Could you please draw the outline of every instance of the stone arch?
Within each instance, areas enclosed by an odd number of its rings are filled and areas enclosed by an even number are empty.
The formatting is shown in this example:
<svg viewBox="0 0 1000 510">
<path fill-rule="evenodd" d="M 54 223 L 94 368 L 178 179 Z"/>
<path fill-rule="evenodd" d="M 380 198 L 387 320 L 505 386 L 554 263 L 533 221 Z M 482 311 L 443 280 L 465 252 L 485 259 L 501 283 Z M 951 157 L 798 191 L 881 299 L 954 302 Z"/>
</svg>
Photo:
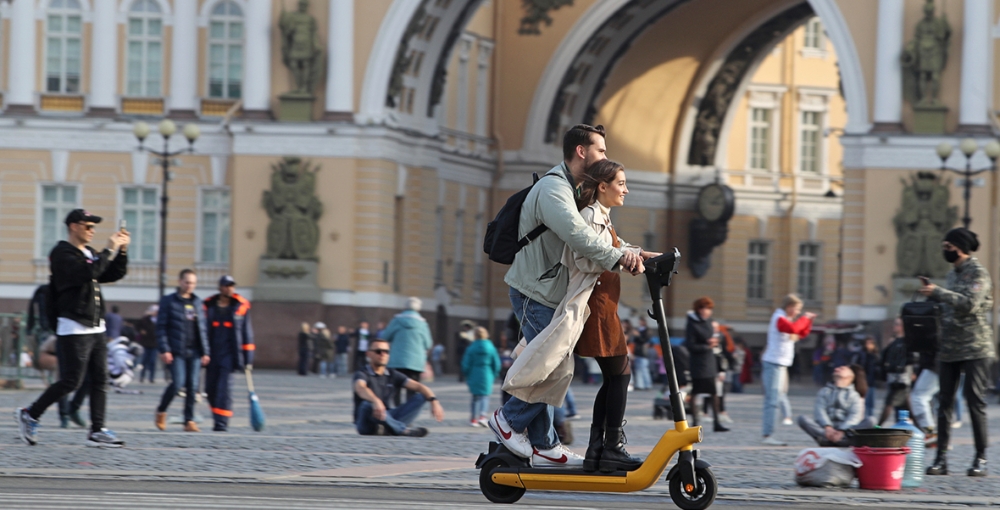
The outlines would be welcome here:
<svg viewBox="0 0 1000 510">
<path fill-rule="evenodd" d="M 680 5 L 698 0 L 663 0 L 641 4 L 626 0 L 611 0 L 595 4 L 583 14 L 553 54 L 536 89 L 525 127 L 522 154 L 528 158 L 551 159 L 554 150 L 551 144 L 559 128 L 557 118 L 568 106 L 561 93 L 570 84 L 574 85 L 577 103 L 570 105 L 572 121 L 584 121 L 592 116 L 592 109 L 605 77 L 617 61 L 628 49 L 632 41 L 653 23 Z M 864 133 L 870 129 L 865 82 L 858 54 L 845 20 L 834 0 L 803 0 L 784 4 L 785 10 L 807 4 L 822 20 L 838 57 L 848 111 L 847 133 Z M 596 44 L 608 44 L 611 51 L 592 68 L 581 66 L 583 52 Z M 621 32 L 607 43 L 600 41 L 617 23 Z M 580 68 L 591 74 L 580 79 Z"/>
</svg>

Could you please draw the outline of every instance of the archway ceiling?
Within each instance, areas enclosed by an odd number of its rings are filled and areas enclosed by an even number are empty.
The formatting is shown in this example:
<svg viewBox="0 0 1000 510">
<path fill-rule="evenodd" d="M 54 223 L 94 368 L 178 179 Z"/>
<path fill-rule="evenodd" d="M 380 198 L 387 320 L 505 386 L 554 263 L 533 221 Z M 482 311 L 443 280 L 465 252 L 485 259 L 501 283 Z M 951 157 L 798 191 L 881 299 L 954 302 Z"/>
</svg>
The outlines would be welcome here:
<svg viewBox="0 0 1000 510">
<path fill-rule="evenodd" d="M 739 70 L 736 86 L 756 64 L 756 57 L 782 39 L 792 27 L 813 14 L 806 1 L 787 0 L 633 0 L 624 5 L 599 28 L 581 48 L 564 75 L 557 95 L 549 112 L 545 135 L 546 143 L 557 143 L 561 132 L 570 125 L 580 122 L 605 124 L 609 131 L 609 152 L 631 168 L 659 172 L 670 171 L 673 153 L 694 87 L 704 81 L 706 72 L 715 73 L 719 63 L 739 50 L 755 52 L 750 65 Z M 770 22 L 787 12 L 796 20 L 789 28 L 787 21 L 776 24 Z M 761 34 L 753 31 L 763 27 L 768 43 L 760 44 Z M 724 100 L 726 109 L 733 91 Z"/>
</svg>

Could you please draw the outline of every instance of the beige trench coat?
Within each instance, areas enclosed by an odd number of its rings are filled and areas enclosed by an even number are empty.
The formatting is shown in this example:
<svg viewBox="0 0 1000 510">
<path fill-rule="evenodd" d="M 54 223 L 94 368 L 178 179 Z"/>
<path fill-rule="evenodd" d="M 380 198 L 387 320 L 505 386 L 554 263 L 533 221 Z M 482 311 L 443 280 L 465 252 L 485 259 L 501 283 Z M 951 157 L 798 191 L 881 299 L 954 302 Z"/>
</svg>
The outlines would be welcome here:
<svg viewBox="0 0 1000 510">
<path fill-rule="evenodd" d="M 528 344 L 522 339 L 516 350 L 518 354 L 508 373 L 502 388 L 511 395 L 528 403 L 543 403 L 561 407 L 574 375 L 575 363 L 572 354 L 590 313 L 588 303 L 595 283 L 605 269 L 566 247 L 563 252 L 561 263 L 569 268 L 570 279 L 567 293 L 556 309 L 551 322 Z M 607 227 L 611 221 L 596 203 L 582 210 L 581 214 L 606 242 L 612 243 L 611 232 Z M 637 252 L 641 249 L 620 240 L 622 249 Z"/>
</svg>

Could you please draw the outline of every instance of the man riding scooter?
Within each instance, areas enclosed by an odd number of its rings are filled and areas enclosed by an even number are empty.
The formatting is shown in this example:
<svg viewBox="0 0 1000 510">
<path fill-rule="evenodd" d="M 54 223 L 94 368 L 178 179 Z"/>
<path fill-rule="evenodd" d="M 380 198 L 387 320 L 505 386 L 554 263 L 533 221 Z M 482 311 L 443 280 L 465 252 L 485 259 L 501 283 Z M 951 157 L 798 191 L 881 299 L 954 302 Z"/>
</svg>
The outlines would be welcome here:
<svg viewBox="0 0 1000 510">
<path fill-rule="evenodd" d="M 252 366 L 255 346 L 249 311 L 251 307 L 250 302 L 235 292 L 236 281 L 228 274 L 219 279 L 219 293 L 205 300 L 204 304 L 208 335 L 212 358 L 207 368 L 206 381 L 206 391 L 213 415 L 214 421 L 213 431 L 223 432 L 227 430 L 229 419 L 232 415 L 232 372 Z"/>
</svg>

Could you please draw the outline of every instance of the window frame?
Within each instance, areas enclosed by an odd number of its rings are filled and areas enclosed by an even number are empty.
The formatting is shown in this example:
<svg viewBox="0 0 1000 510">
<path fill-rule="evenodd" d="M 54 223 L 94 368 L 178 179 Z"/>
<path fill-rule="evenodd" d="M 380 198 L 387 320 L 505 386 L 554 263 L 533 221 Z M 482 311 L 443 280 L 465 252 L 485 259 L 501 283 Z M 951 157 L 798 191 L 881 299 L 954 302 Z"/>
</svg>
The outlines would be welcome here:
<svg viewBox="0 0 1000 510">
<path fill-rule="evenodd" d="M 118 187 L 117 216 L 119 220 L 124 219 L 126 206 L 124 198 L 126 189 L 151 190 L 156 192 L 153 209 L 155 218 L 154 245 L 154 254 L 152 259 L 142 258 L 139 233 L 136 225 L 128 224 L 127 228 L 135 242 L 130 245 L 129 254 L 130 262 L 141 263 L 159 262 L 161 228 L 162 228 L 160 216 L 162 191 L 160 186 L 155 184 L 120 183 Z M 139 198 L 139 212 L 146 210 Z"/>
<path fill-rule="evenodd" d="M 807 303 L 822 303 L 822 243 L 813 240 L 799 242 L 796 257 L 796 293 Z M 802 269 L 803 263 L 809 263 L 813 264 L 813 270 L 812 274 L 813 280 L 811 284 L 813 292 L 811 297 L 808 293 L 803 292 L 802 279 Z M 802 250 L 806 247 L 810 247 L 814 249 L 815 253 L 811 255 L 803 255 Z"/>
<path fill-rule="evenodd" d="M 65 218 L 69 211 L 81 207 L 81 184 L 73 182 L 39 182 L 36 191 L 36 202 L 35 213 L 36 217 L 35 242 L 34 240 L 35 247 L 36 259 L 46 259 L 54 245 L 50 246 L 46 249 L 43 245 L 44 230 L 44 215 L 43 211 L 45 207 L 44 196 L 44 188 L 48 186 L 55 186 L 59 188 L 67 187 L 71 187 L 75 188 L 75 201 L 71 206 L 67 205 L 65 210 L 57 210 L 56 221 L 56 227 L 57 231 L 61 228 L 63 233 L 57 236 L 57 241 L 66 239 L 66 226 L 64 222 Z M 60 202 L 59 207 L 63 207 Z"/>
<path fill-rule="evenodd" d="M 782 85 L 756 84 L 751 84 L 747 86 L 746 147 L 744 167 L 747 172 L 758 174 L 776 174 L 779 170 L 779 159 L 782 107 L 782 99 L 788 88 Z M 754 109 L 763 109 L 770 110 L 770 135 L 768 145 L 769 155 L 768 168 L 764 169 L 752 168 L 753 152 L 753 131 L 755 123 L 753 116 Z M 767 184 L 772 185 L 769 179 Z"/>
<path fill-rule="evenodd" d="M 797 88 L 798 112 L 796 123 L 796 144 L 793 153 L 795 173 L 801 176 L 814 177 L 829 175 L 830 169 L 829 164 L 830 136 L 826 136 L 830 121 L 829 108 L 832 96 L 837 93 L 837 89 L 821 87 L 809 87 L 801 86 Z M 819 114 L 819 121 L 817 143 L 818 157 L 817 155 L 818 173 L 802 172 L 802 148 L 803 120 L 805 112 L 813 112 Z"/>
<path fill-rule="evenodd" d="M 232 257 L 232 189 L 228 186 L 198 186 L 196 214 L 196 238 L 195 247 L 196 251 L 195 258 L 198 264 L 230 265 Z M 219 260 L 213 261 L 204 260 L 203 255 L 204 226 L 203 215 L 207 212 L 204 206 L 204 196 L 206 192 L 225 192 L 229 194 L 230 206 L 226 212 L 229 216 L 230 227 L 229 236 L 225 241 L 228 246 L 228 252 L 229 258 L 223 261 Z"/>
<path fill-rule="evenodd" d="M 123 97 L 134 98 L 165 98 L 164 90 L 166 85 L 165 74 L 167 63 L 165 29 L 168 19 L 167 13 L 158 0 L 151 0 L 160 10 L 156 13 L 138 12 L 131 10 L 139 0 L 131 0 L 128 8 L 124 13 L 124 50 Z M 154 95 L 149 93 L 148 88 L 149 77 L 148 45 L 153 42 L 159 42 L 160 48 L 159 93 Z M 129 54 L 129 46 L 132 41 L 142 42 L 140 81 L 140 92 L 134 94 L 130 89 L 130 80 L 129 73 L 131 69 Z M 134 17 L 143 20 L 143 27 L 144 33 L 140 35 L 133 35 L 129 33 L 129 24 Z M 148 35 L 149 20 L 158 18 L 160 22 L 160 34 L 156 36 Z"/>
<path fill-rule="evenodd" d="M 819 58 L 823 59 L 827 57 L 827 47 L 828 39 L 824 25 L 819 17 L 813 17 L 803 25 L 802 56 L 806 58 Z M 810 38 L 815 40 L 815 45 L 810 44 Z"/>
<path fill-rule="evenodd" d="M 243 98 L 246 80 L 246 11 L 245 6 L 234 0 L 218 0 L 211 5 L 207 12 L 205 28 L 205 98 L 215 100 L 239 100 Z M 241 70 L 240 81 L 240 93 L 238 97 L 233 97 L 229 95 L 230 80 L 228 71 L 231 64 L 229 57 L 229 50 L 236 40 L 228 36 L 231 23 L 237 21 L 243 25 L 242 35 L 238 44 L 242 48 L 240 66 Z M 222 88 L 224 94 L 220 96 L 212 96 L 212 80 L 211 71 L 212 67 L 211 50 L 213 44 L 222 44 L 224 50 L 223 57 L 225 69 Z M 216 41 L 211 36 L 212 21 L 223 21 L 227 37 Z M 230 3 L 238 8 L 241 13 L 238 17 L 230 14 L 220 15 L 212 13 L 218 6 Z"/>
<path fill-rule="evenodd" d="M 56 8 L 50 7 L 52 0 L 46 0 L 45 4 L 43 22 L 43 42 L 44 46 L 42 64 L 43 83 L 41 93 L 78 96 L 83 94 L 82 89 L 84 81 L 85 66 L 83 62 L 84 50 L 84 25 L 87 11 L 85 2 L 81 0 L 75 0 L 79 6 L 78 8 L 64 7 Z M 49 71 L 48 64 L 50 52 L 50 47 L 49 43 L 51 38 L 59 38 L 62 46 L 59 74 L 59 90 L 49 90 Z M 76 91 L 68 91 L 68 84 L 67 63 L 68 59 L 67 42 L 74 38 L 78 40 L 79 53 L 77 57 L 79 64 Z M 60 16 L 63 24 L 63 29 L 57 36 L 50 35 L 49 20 L 50 16 Z M 74 35 L 66 31 L 69 18 L 74 15 L 78 16 L 80 29 L 78 33 Z"/>
<path fill-rule="evenodd" d="M 762 306 L 766 306 L 770 305 L 771 295 L 771 267 L 769 258 L 773 242 L 763 239 L 752 239 L 748 242 L 747 249 L 747 275 L 745 296 L 749 305 L 753 306 L 757 305 Z M 762 269 L 763 275 L 760 285 L 761 295 L 752 295 L 751 290 L 751 271 L 750 264 L 754 261 L 763 261 Z M 760 254 L 752 252 L 752 248 L 756 245 L 764 247 L 764 253 Z"/>
<path fill-rule="evenodd" d="M 798 130 L 797 159 L 796 166 L 798 173 L 805 175 L 825 175 L 826 166 L 824 162 L 826 155 L 825 151 L 824 134 L 826 122 L 826 112 L 822 110 L 807 108 L 801 108 L 799 114 Z M 806 160 L 804 152 L 806 147 L 805 140 L 807 132 L 811 132 L 815 138 L 814 142 L 815 146 L 814 169 L 810 170 L 805 169 L 804 166 Z M 816 123 L 807 126 L 805 120 L 808 115 L 816 115 Z"/>
</svg>

